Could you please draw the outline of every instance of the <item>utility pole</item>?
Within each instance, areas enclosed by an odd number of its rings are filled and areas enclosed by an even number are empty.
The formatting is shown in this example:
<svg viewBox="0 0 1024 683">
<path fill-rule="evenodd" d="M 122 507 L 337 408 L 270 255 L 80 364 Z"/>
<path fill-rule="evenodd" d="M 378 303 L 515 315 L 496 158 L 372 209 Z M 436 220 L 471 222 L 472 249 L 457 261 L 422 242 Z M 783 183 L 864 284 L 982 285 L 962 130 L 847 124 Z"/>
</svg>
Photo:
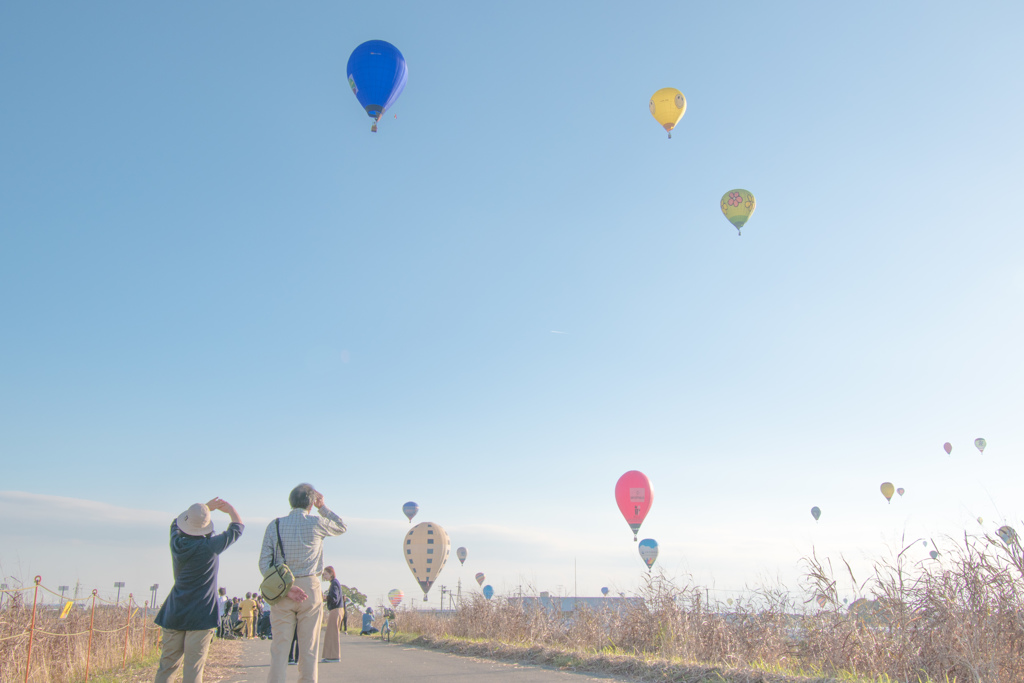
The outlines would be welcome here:
<svg viewBox="0 0 1024 683">
<path fill-rule="evenodd" d="M 64 599 L 65 601 L 64 595 L 65 591 L 69 589 L 69 586 L 65 585 L 64 585 L 57 586 L 61 593 L 61 605 L 63 608 Z"/>
<path fill-rule="evenodd" d="M 119 605 L 119 597 L 121 588 L 125 587 L 125 582 L 121 581 L 113 583 L 116 589 L 117 587 L 117 597 L 115 605 Z"/>
</svg>

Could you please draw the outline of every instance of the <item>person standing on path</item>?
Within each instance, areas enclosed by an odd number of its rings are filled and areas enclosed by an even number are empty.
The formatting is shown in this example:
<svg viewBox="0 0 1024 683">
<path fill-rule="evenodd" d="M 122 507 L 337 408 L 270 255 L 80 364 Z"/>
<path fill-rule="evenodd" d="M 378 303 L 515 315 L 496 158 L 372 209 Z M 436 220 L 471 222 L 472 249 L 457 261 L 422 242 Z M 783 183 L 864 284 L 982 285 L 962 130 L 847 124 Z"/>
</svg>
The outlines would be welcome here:
<svg viewBox="0 0 1024 683">
<path fill-rule="evenodd" d="M 240 617 L 244 625 L 243 630 L 243 637 L 247 639 L 253 638 L 254 634 L 254 628 L 256 612 L 256 602 L 253 598 L 252 593 L 246 593 L 246 599 L 241 602 L 239 606 L 239 611 Z"/>
<path fill-rule="evenodd" d="M 294 585 L 288 596 L 271 606 L 271 630 L 274 635 L 291 633 L 297 628 L 299 656 L 298 669 L 298 683 L 316 683 L 318 675 L 319 641 L 323 604 L 319 578 L 323 571 L 323 538 L 340 535 L 347 529 L 342 519 L 325 505 L 323 496 L 309 484 L 303 483 L 294 488 L 289 495 L 291 510 L 288 516 L 273 520 L 266 529 L 259 559 L 259 570 L 265 577 L 274 560 L 279 534 L 281 547 L 276 556 L 282 556 L 295 577 Z M 268 683 L 285 683 L 290 640 L 285 637 L 273 637 Z M 293 598 L 297 588 L 298 593 L 308 597 L 299 601 Z M 315 506 L 319 515 L 310 514 Z"/>
<path fill-rule="evenodd" d="M 341 610 L 344 600 L 341 585 L 337 578 L 333 566 L 329 566 L 324 569 L 323 580 L 329 582 L 329 587 L 325 599 L 325 603 L 328 610 L 328 619 L 324 635 L 323 656 L 322 663 L 340 662 L 340 636 Z"/>
<path fill-rule="evenodd" d="M 168 683 L 184 660 L 183 683 L 202 683 L 205 663 L 210 643 L 219 621 L 217 576 L 219 567 L 219 555 L 242 535 L 244 528 L 240 517 L 234 507 L 220 498 L 214 498 L 206 504 L 195 503 L 172 522 L 170 530 L 170 544 L 174 585 L 155 618 L 155 623 L 162 627 L 162 654 L 154 683 Z M 224 532 L 215 536 L 210 511 L 219 510 L 228 514 L 231 522 Z"/>
</svg>

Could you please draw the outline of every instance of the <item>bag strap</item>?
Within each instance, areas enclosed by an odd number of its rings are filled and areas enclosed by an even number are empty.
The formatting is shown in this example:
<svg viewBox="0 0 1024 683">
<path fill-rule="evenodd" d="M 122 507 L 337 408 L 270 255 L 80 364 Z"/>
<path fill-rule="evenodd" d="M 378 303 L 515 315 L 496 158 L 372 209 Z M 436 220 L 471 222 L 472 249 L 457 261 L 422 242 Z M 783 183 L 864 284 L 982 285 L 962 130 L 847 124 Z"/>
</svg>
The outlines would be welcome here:
<svg viewBox="0 0 1024 683">
<path fill-rule="evenodd" d="M 281 550 L 283 563 L 287 565 L 287 561 L 283 546 L 283 543 L 281 539 L 279 521 L 280 523 L 280 518 L 276 518 L 275 523 L 277 534 L 277 540 Z"/>
</svg>

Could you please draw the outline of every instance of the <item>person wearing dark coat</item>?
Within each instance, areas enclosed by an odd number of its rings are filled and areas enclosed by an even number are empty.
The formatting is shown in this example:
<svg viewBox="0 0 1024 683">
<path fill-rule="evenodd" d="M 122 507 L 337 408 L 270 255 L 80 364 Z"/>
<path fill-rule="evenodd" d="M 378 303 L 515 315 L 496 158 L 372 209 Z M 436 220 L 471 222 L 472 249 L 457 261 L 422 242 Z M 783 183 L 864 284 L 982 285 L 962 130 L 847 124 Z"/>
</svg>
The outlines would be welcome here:
<svg viewBox="0 0 1024 683">
<path fill-rule="evenodd" d="M 325 604 L 328 610 L 328 616 L 326 628 L 324 633 L 323 654 L 322 663 L 340 662 L 340 631 L 343 603 L 343 594 L 341 585 L 332 566 L 328 566 L 323 570 L 322 579 L 330 583 L 325 598 Z"/>
<path fill-rule="evenodd" d="M 184 660 L 183 683 L 202 683 L 204 666 L 210 643 L 219 621 L 217 574 L 219 567 L 219 555 L 242 535 L 244 526 L 235 508 L 221 498 L 214 498 L 206 504 L 195 503 L 173 521 L 170 530 L 170 546 L 174 579 L 174 585 L 155 618 L 155 623 L 162 628 L 162 654 L 154 683 L 169 683 Z M 231 522 L 223 533 L 215 535 L 210 514 L 211 510 L 221 510 L 229 515 Z"/>
</svg>

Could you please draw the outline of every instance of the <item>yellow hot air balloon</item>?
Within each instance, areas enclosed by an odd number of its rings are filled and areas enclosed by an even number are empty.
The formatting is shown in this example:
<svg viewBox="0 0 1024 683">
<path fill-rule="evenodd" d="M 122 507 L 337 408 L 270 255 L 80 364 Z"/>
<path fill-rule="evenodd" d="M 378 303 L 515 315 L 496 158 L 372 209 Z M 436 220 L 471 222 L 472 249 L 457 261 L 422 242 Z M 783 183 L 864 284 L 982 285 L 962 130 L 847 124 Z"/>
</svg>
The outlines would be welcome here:
<svg viewBox="0 0 1024 683">
<path fill-rule="evenodd" d="M 893 484 L 889 482 L 885 482 L 881 484 L 880 489 L 883 496 L 891 503 L 891 498 L 895 492 L 895 488 Z"/>
<path fill-rule="evenodd" d="M 449 537 L 443 528 L 433 522 L 423 522 L 415 526 L 406 534 L 403 545 L 403 553 L 411 571 L 424 593 L 424 600 L 426 601 L 429 590 L 443 568 L 448 556 L 450 547 Z"/>
<path fill-rule="evenodd" d="M 687 104 L 685 96 L 678 90 L 674 88 L 663 88 L 652 95 L 649 104 L 650 111 L 655 120 L 668 132 L 668 136 L 671 140 L 671 132 L 685 114 Z"/>
<path fill-rule="evenodd" d="M 739 234 L 741 235 L 741 230 L 756 208 L 756 201 L 752 193 L 743 189 L 734 189 L 725 193 L 721 200 L 721 209 L 726 218 L 737 228 Z"/>
</svg>

